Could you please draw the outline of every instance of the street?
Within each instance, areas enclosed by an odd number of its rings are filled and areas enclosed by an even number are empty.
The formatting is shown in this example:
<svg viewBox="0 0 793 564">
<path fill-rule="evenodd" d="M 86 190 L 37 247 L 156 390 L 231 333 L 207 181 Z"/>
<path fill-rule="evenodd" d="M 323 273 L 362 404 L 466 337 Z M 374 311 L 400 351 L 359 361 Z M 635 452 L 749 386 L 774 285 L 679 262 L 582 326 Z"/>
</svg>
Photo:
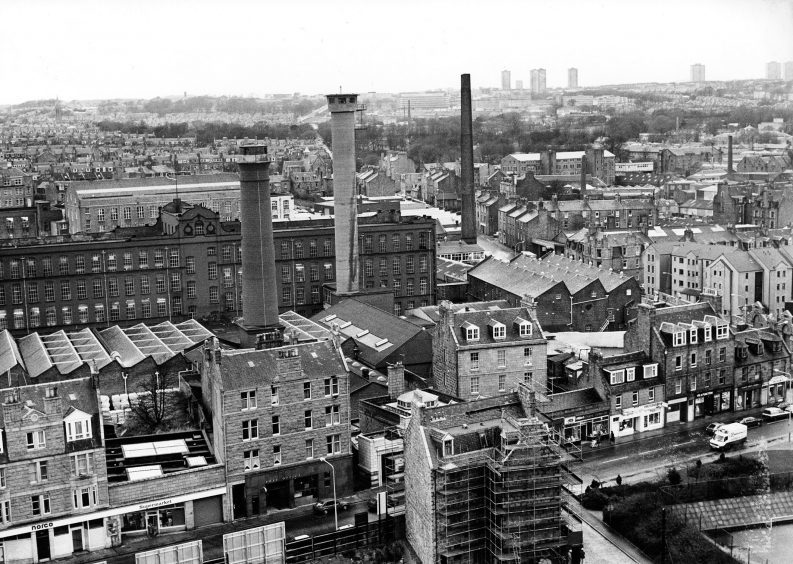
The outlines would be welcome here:
<svg viewBox="0 0 793 564">
<path fill-rule="evenodd" d="M 488 235 L 478 234 L 477 239 L 477 243 L 486 253 L 500 260 L 508 260 L 515 256 L 516 253 L 504 245 L 498 242 L 497 238 Z"/>
<path fill-rule="evenodd" d="M 704 463 L 717 459 L 720 453 L 711 449 L 708 443 L 709 438 L 704 434 L 705 423 L 696 429 L 686 428 L 643 440 L 638 440 L 606 447 L 585 453 L 583 462 L 573 465 L 572 469 L 582 478 L 584 488 L 594 479 L 614 486 L 614 480 L 618 474 L 627 482 L 634 482 L 664 477 L 668 468 L 675 467 L 682 469 L 699 459 Z M 788 421 L 784 419 L 764 424 L 760 427 L 748 429 L 748 439 L 743 447 L 730 450 L 726 453 L 730 456 L 758 451 L 769 445 L 780 447 L 788 443 L 789 430 Z"/>
</svg>

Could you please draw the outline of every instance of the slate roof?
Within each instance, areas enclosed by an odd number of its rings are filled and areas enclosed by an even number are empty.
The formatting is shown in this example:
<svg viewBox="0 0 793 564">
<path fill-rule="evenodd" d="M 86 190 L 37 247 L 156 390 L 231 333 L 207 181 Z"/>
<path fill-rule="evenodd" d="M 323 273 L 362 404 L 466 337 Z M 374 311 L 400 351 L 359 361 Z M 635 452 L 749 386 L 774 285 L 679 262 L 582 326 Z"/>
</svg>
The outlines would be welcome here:
<svg viewBox="0 0 793 564">
<path fill-rule="evenodd" d="M 247 349 L 223 352 L 220 369 L 223 391 L 231 392 L 270 385 L 278 375 L 277 357 L 280 350 L 298 349 L 302 371 L 309 380 L 347 373 L 347 369 L 341 356 L 330 341 L 322 341 L 261 350 Z"/>
<path fill-rule="evenodd" d="M 354 339 L 360 350 L 361 360 L 372 366 L 376 366 L 412 339 L 422 332 L 421 328 L 410 322 L 378 308 L 355 299 L 346 299 L 314 316 L 310 319 L 328 330 L 336 325 L 343 336 Z"/>
</svg>

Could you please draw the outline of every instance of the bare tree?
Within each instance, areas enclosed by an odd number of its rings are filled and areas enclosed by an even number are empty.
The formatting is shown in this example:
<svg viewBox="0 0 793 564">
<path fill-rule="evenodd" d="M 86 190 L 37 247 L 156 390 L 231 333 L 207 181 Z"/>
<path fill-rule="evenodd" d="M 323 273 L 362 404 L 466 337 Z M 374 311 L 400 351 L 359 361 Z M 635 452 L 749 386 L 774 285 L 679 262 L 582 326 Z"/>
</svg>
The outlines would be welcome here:
<svg viewBox="0 0 793 564">
<path fill-rule="evenodd" d="M 154 371 L 149 378 L 139 385 L 139 391 L 137 401 L 130 403 L 130 408 L 140 421 L 144 423 L 153 429 L 159 428 L 164 419 L 167 412 L 168 404 L 166 390 L 172 387 L 172 376 L 166 372 L 162 374 L 158 371 Z"/>
</svg>

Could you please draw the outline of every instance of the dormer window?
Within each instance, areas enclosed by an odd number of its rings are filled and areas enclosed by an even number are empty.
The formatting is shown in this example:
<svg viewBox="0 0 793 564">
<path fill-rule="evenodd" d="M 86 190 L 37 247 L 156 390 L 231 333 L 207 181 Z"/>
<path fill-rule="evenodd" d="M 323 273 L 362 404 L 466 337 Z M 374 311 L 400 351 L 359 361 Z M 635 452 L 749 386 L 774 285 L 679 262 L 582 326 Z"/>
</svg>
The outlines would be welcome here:
<svg viewBox="0 0 793 564">
<path fill-rule="evenodd" d="M 675 331 L 673 335 L 673 346 L 681 346 L 686 344 L 685 341 L 685 331 Z"/>
<path fill-rule="evenodd" d="M 73 410 L 64 420 L 66 431 L 66 440 L 69 442 L 92 438 L 91 416 L 78 410 Z"/>
<path fill-rule="evenodd" d="M 645 379 L 657 377 L 658 367 L 658 363 L 643 365 L 643 378 Z"/>
<path fill-rule="evenodd" d="M 499 322 L 495 321 L 490 321 L 489 325 L 491 329 L 493 339 L 502 340 L 506 338 L 506 329 L 505 325 Z"/>
<path fill-rule="evenodd" d="M 454 439 L 450 437 L 443 440 L 443 455 L 444 457 L 448 456 L 452 456 L 454 453 Z"/>
<path fill-rule="evenodd" d="M 716 331 L 716 339 L 719 340 L 726 339 L 728 336 L 728 327 L 725 323 L 725 325 L 721 325 L 717 326 Z"/>
<path fill-rule="evenodd" d="M 467 342 L 475 342 L 479 340 L 480 336 L 480 332 L 479 327 L 468 322 L 465 322 L 462 327 Z"/>
<path fill-rule="evenodd" d="M 514 322 L 517 329 L 520 337 L 532 337 L 532 326 L 531 322 L 521 317 L 517 317 Z"/>
<path fill-rule="evenodd" d="M 710 325 L 706 325 L 704 328 L 704 338 L 705 342 L 708 342 L 712 340 L 712 330 Z"/>
<path fill-rule="evenodd" d="M 610 377 L 610 384 L 613 385 L 620 384 L 624 382 L 625 374 L 625 370 L 615 370 L 613 371 L 609 371 Z"/>
<path fill-rule="evenodd" d="M 689 343 L 692 344 L 697 344 L 698 342 L 698 336 L 697 329 L 693 328 L 689 330 Z"/>
</svg>

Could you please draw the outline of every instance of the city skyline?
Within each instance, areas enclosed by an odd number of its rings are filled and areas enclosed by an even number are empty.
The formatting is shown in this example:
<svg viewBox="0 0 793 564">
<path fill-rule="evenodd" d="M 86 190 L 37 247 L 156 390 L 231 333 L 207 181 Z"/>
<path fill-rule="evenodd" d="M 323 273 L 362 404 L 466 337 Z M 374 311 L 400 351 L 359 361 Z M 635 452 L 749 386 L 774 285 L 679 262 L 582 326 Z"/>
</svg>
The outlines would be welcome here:
<svg viewBox="0 0 793 564">
<path fill-rule="evenodd" d="M 342 90 L 357 92 L 401 92 L 454 87 L 458 74 L 471 73 L 473 87 L 498 87 L 501 69 L 510 69 L 512 81 L 528 82 L 531 68 L 546 68 L 548 88 L 566 86 L 568 67 L 580 68 L 586 78 L 582 86 L 644 82 L 686 82 L 693 60 L 706 65 L 709 81 L 763 78 L 767 61 L 788 61 L 793 50 L 793 4 L 787 1 L 705 0 L 692 4 L 674 0 L 665 17 L 651 5 L 611 0 L 596 5 L 578 0 L 571 0 L 565 24 L 566 40 L 558 41 L 553 26 L 540 27 L 525 37 L 522 17 L 505 18 L 503 40 L 491 42 L 472 41 L 482 33 L 480 5 L 440 0 L 420 4 L 423 19 L 442 22 L 433 35 L 418 31 L 413 10 L 394 12 L 383 3 L 352 1 L 333 11 L 317 0 L 303 0 L 294 4 L 265 5 L 240 0 L 224 5 L 228 25 L 217 19 L 216 7 L 207 1 L 158 3 L 150 1 L 105 3 L 89 0 L 62 3 L 46 0 L 27 2 L 13 0 L 3 3 L 4 20 L 12 22 L 0 38 L 2 51 L 16 54 L 0 61 L 2 76 L 12 78 L 0 94 L 0 104 L 13 104 L 35 99 L 83 100 L 188 95 L 262 95 L 270 93 L 323 94 Z M 660 29 L 673 24 L 674 5 L 685 7 L 688 22 L 703 22 L 729 39 L 715 47 L 708 33 L 693 33 L 683 41 L 656 45 L 657 56 L 648 55 L 646 25 L 632 25 L 642 20 L 653 21 Z M 542 0 L 525 9 L 534 19 L 552 21 L 559 6 Z M 619 30 L 619 35 L 612 41 L 594 40 L 590 27 L 594 20 Z M 507 0 L 487 5 L 493 14 L 520 13 L 522 5 Z M 36 21 L 35 40 L 25 22 Z M 369 25 L 373 21 L 388 21 L 389 25 Z"/>
</svg>

